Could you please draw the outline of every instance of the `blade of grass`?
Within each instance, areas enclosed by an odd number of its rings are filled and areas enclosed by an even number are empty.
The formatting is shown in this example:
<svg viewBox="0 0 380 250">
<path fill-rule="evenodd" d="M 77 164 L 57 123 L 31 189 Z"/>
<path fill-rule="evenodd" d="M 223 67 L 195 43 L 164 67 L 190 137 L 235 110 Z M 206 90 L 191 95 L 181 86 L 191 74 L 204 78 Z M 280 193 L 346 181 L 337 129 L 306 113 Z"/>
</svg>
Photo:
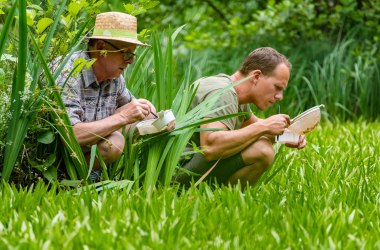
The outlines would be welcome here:
<svg viewBox="0 0 380 250">
<path fill-rule="evenodd" d="M 15 1 L 7 14 L 7 16 L 3 25 L 2 26 L 0 37 L 0 59 L 2 55 L 7 41 L 8 39 L 8 34 L 11 27 L 12 21 L 12 20 L 14 17 L 17 5 L 17 1 Z"/>
<path fill-rule="evenodd" d="M 19 16 L 18 49 L 18 59 L 16 71 L 16 76 L 12 84 L 11 105 L 11 112 L 12 116 L 9 123 L 4 156 L 4 165 L 2 173 L 2 180 L 8 181 L 9 179 L 23 142 L 25 137 L 26 129 L 23 122 L 20 123 L 20 120 L 26 121 L 22 116 L 22 112 L 23 102 L 21 98 L 22 93 L 24 92 L 26 72 L 27 52 L 28 45 L 27 38 L 27 33 L 26 0 L 19 0 L 18 3 Z"/>
</svg>

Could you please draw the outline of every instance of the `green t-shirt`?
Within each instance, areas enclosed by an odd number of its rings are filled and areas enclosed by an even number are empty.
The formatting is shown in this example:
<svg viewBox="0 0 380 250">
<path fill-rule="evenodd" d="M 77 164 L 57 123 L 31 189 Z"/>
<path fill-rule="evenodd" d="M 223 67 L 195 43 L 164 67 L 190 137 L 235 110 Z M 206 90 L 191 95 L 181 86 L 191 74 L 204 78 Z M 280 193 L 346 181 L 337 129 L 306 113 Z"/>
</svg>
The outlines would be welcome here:
<svg viewBox="0 0 380 250">
<path fill-rule="evenodd" d="M 231 77 L 225 74 L 217 74 L 219 75 L 199 79 L 195 82 L 200 85 L 199 86 L 196 94 L 190 107 L 193 108 L 205 100 L 214 93 L 224 88 L 233 82 L 231 79 Z M 236 92 L 233 87 L 225 89 L 225 93 L 220 96 L 217 102 L 217 107 L 228 105 L 224 108 L 216 111 L 204 117 L 207 118 L 214 118 L 230 114 L 234 114 L 240 112 L 251 112 L 249 104 L 245 104 L 239 105 L 238 101 L 238 97 Z M 219 121 L 222 123 L 230 130 L 240 129 L 244 121 L 248 120 L 251 115 L 243 115 Z M 199 146 L 200 139 L 199 138 L 199 133 L 194 133 L 192 140 Z M 192 150 L 190 147 L 188 150 Z"/>
</svg>

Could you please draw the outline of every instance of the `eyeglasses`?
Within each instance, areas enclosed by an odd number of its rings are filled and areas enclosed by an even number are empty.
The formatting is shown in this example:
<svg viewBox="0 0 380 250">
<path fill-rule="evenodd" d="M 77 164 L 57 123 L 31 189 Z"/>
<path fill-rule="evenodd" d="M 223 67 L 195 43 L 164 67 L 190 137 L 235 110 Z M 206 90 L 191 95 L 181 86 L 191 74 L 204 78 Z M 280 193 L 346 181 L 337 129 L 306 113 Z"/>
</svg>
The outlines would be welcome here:
<svg viewBox="0 0 380 250">
<path fill-rule="evenodd" d="M 111 43 L 105 40 L 103 41 L 108 44 L 113 48 L 121 53 L 122 53 L 123 56 L 125 60 L 128 60 L 134 57 L 135 55 L 136 57 L 136 54 L 132 52 L 127 51 L 123 51 Z"/>
</svg>

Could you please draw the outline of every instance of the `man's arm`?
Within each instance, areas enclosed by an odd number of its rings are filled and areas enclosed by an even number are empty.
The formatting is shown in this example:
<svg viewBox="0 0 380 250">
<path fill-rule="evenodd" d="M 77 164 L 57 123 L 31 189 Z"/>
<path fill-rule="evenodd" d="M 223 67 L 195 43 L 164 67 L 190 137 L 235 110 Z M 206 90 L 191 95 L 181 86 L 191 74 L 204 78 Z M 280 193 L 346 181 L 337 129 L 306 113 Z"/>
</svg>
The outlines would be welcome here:
<svg viewBox="0 0 380 250">
<path fill-rule="evenodd" d="M 77 140 L 80 145 L 84 145 L 95 144 L 100 140 L 107 137 L 107 136 L 125 126 L 144 119 L 149 115 L 154 108 L 152 104 L 148 101 L 143 99 L 139 99 L 137 100 L 133 100 L 129 103 L 119 108 L 115 114 L 101 120 L 90 122 L 81 122 L 74 125 L 73 127 Z"/>
<path fill-rule="evenodd" d="M 205 158 L 208 160 L 215 160 L 221 158 L 227 158 L 243 150 L 264 135 L 277 135 L 282 134 L 285 128 L 289 125 L 290 119 L 288 115 L 278 114 L 265 119 L 261 119 L 254 123 L 255 117 L 248 119 L 243 125 L 242 129 L 232 130 L 228 130 L 224 124 L 220 122 L 215 122 L 202 125 L 201 128 L 219 128 L 224 130 L 222 131 L 206 131 L 200 133 L 200 144 L 204 150 Z"/>
<path fill-rule="evenodd" d="M 245 120 L 242 125 L 241 127 L 243 128 L 260 120 L 262 120 L 252 114 L 251 115 L 249 118 L 250 119 Z"/>
<path fill-rule="evenodd" d="M 289 143 L 288 143 L 284 145 L 288 147 L 291 148 L 304 149 L 302 148 L 306 147 L 307 143 L 306 139 L 304 135 L 301 135 L 298 142 L 293 144 Z M 264 120 L 262 119 L 257 117 L 252 114 L 249 119 L 248 119 L 242 124 L 242 128 L 259 121 Z M 275 143 L 275 139 L 276 137 L 277 136 L 273 135 L 265 134 L 267 135 L 262 135 L 267 138 L 274 143 Z"/>
<path fill-rule="evenodd" d="M 258 117 L 252 114 L 249 119 L 248 119 L 242 124 L 242 128 L 259 121 L 263 120 L 262 118 L 258 118 Z M 270 142 L 275 143 L 275 136 L 273 135 L 266 134 L 262 136 L 266 137 Z"/>
</svg>

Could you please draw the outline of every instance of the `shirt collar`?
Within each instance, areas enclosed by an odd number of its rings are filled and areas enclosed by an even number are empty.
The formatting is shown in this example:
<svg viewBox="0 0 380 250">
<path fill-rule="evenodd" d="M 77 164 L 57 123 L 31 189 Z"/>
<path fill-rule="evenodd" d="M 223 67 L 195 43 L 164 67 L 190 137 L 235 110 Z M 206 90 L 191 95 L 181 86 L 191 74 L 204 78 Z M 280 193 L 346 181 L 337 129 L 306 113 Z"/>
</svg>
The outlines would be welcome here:
<svg viewBox="0 0 380 250">
<path fill-rule="evenodd" d="M 82 71 L 83 75 L 84 82 L 85 86 L 86 87 L 90 86 L 92 83 L 97 82 L 96 79 L 96 77 L 92 65 L 91 67 Z M 87 53 L 83 52 L 83 57 L 86 61 L 90 61 L 91 59 Z"/>
</svg>

